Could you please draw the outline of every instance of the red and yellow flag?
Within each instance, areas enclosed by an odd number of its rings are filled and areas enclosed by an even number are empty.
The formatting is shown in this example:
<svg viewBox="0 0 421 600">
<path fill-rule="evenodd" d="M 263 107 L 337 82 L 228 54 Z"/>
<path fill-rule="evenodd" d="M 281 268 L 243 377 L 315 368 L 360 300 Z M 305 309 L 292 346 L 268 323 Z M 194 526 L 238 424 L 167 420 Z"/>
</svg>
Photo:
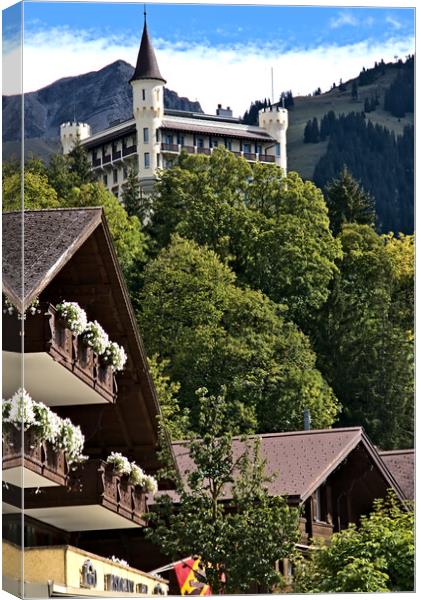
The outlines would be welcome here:
<svg viewBox="0 0 421 600">
<path fill-rule="evenodd" d="M 177 563 L 174 567 L 180 589 L 181 595 L 200 595 L 202 596 L 211 595 L 211 590 L 209 585 L 204 582 L 205 576 L 205 572 L 201 563 L 200 557 L 190 557 Z"/>
</svg>

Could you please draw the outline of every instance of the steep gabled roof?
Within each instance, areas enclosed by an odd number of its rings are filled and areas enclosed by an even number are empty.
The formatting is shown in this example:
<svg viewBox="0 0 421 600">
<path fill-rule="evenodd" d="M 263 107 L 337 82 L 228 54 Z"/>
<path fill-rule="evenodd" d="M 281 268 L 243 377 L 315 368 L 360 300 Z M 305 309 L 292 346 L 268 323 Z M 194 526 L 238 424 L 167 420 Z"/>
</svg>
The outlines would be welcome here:
<svg viewBox="0 0 421 600">
<path fill-rule="evenodd" d="M 96 207 L 80 209 L 52 209 L 33 211 L 3 213 L 2 223 L 3 231 L 3 291 L 16 306 L 25 310 L 70 259 L 101 221 L 103 209 Z"/>
<path fill-rule="evenodd" d="M 414 485 L 415 467 L 414 462 L 415 456 L 414 449 L 406 449 L 404 450 L 380 451 L 379 453 L 383 461 L 401 488 L 405 496 L 409 500 L 414 499 Z"/>
<path fill-rule="evenodd" d="M 160 72 L 155 54 L 149 34 L 145 17 L 144 27 L 141 42 L 134 74 L 130 80 L 131 81 L 146 79 L 155 79 L 166 83 L 166 80 L 162 76 Z"/>
<path fill-rule="evenodd" d="M 273 475 L 273 479 L 268 486 L 268 490 L 271 495 L 285 495 L 300 503 L 305 501 L 347 457 L 359 444 L 363 445 L 372 460 L 377 466 L 388 486 L 394 488 L 402 499 L 404 497 L 401 489 L 382 461 L 361 427 L 344 428 L 263 434 L 257 437 L 261 438 L 260 452 L 262 457 L 266 462 L 266 473 L 269 477 Z M 172 444 L 180 474 L 193 470 L 194 466 L 189 454 L 187 443 L 183 441 Z M 244 442 L 236 437 L 233 443 L 234 458 L 240 456 L 245 450 Z"/>
<path fill-rule="evenodd" d="M 84 423 L 89 430 L 86 440 L 86 450 L 92 456 L 102 456 L 112 449 L 121 451 L 144 467 L 153 470 L 159 466 L 156 450 L 158 443 L 158 418 L 160 410 L 155 388 L 150 375 L 145 351 L 127 289 L 102 207 L 34 210 L 3 213 L 3 291 L 20 310 L 28 307 L 35 298 L 54 304 L 63 300 L 76 301 L 87 311 L 89 320 L 97 319 L 113 340 L 124 346 L 128 359 L 125 369 L 116 375 L 119 391 L 115 405 L 105 405 L 99 410 L 97 405 L 62 406 L 58 410 L 61 416 L 66 416 L 76 423 Z"/>
</svg>

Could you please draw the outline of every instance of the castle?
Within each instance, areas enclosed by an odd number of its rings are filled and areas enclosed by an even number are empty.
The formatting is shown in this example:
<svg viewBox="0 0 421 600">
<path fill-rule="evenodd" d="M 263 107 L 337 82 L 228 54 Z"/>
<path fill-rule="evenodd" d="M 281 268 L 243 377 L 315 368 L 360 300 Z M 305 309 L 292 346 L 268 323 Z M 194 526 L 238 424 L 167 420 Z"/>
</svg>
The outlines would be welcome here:
<svg viewBox="0 0 421 600">
<path fill-rule="evenodd" d="M 69 122 L 61 125 L 60 134 L 64 154 L 69 153 L 78 137 L 87 151 L 95 174 L 115 196 L 120 197 L 130 169 L 135 168 L 142 188 L 145 193 L 152 191 L 159 170 L 170 167 L 180 153 L 211 155 L 214 148 L 221 146 L 251 162 L 259 162 L 276 164 L 287 172 L 286 135 L 288 124 L 288 111 L 284 108 L 274 105 L 259 111 L 259 126 L 242 125 L 239 118 L 233 118 L 231 109 L 218 105 L 216 115 L 164 109 L 164 86 L 166 82 L 161 74 L 148 30 L 145 16 L 143 32 L 135 70 L 130 82 L 133 89 L 133 117 L 92 135 L 90 127 L 87 123 Z"/>
</svg>

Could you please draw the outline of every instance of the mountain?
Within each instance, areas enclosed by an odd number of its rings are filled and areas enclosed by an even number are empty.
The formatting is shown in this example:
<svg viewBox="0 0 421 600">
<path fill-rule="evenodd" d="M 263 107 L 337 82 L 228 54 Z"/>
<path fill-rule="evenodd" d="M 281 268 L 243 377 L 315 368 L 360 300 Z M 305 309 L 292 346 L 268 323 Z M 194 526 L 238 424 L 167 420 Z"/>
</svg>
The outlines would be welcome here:
<svg viewBox="0 0 421 600">
<path fill-rule="evenodd" d="M 132 86 L 128 83 L 135 69 L 125 61 L 119 60 L 101 69 L 77 76 L 63 78 L 39 90 L 25 94 L 24 100 L 25 120 L 25 153 L 33 152 L 45 158 L 52 152 L 59 150 L 59 128 L 61 123 L 75 120 L 89 123 L 93 133 L 103 130 L 112 122 L 119 119 L 124 120 L 132 117 Z M 21 106 L 21 95 L 3 96 L 3 155 L 5 159 L 17 152 L 19 144 L 19 132 L 15 126 L 19 121 Z M 179 97 L 177 93 L 165 88 L 164 93 L 164 103 L 166 107 L 203 113 L 199 102 L 193 102 L 183 97 Z"/>
</svg>

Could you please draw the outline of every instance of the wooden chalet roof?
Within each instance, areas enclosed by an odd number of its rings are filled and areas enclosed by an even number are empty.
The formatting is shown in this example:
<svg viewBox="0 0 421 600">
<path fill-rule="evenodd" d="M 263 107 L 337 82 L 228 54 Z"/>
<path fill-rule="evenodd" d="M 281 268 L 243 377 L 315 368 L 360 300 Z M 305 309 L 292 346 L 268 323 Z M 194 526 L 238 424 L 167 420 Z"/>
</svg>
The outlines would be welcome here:
<svg viewBox="0 0 421 600">
<path fill-rule="evenodd" d="M 415 466 L 414 462 L 415 456 L 414 449 L 406 449 L 404 450 L 380 451 L 379 453 L 383 461 L 401 488 L 405 496 L 409 500 L 414 499 L 414 486 Z"/>
<path fill-rule="evenodd" d="M 341 464 L 358 445 L 362 444 L 378 468 L 389 487 L 393 487 L 402 499 L 403 493 L 396 481 L 387 469 L 361 427 L 344 428 L 263 434 L 257 437 L 261 438 L 260 452 L 262 457 L 266 462 L 266 473 L 269 477 L 274 474 L 273 481 L 268 484 L 268 490 L 271 495 L 285 495 L 299 503 L 304 502 Z M 189 455 L 187 443 L 183 441 L 173 443 L 173 449 L 179 472 L 185 476 L 187 472 L 193 470 L 193 462 Z M 237 438 L 233 442 L 234 457 L 240 456 L 245 450 L 244 442 Z"/>
<path fill-rule="evenodd" d="M 40 301 L 55 304 L 63 300 L 76 301 L 86 310 L 88 319 L 98 321 L 108 333 L 110 338 L 123 346 L 129 358 L 124 371 L 116 374 L 118 393 L 115 405 L 83 405 L 58 407 L 57 412 L 83 427 L 86 451 L 92 457 L 106 458 L 111 450 L 121 451 L 151 472 L 159 466 L 156 454 L 158 439 L 158 417 L 160 409 L 155 389 L 149 373 L 146 355 L 126 286 L 102 208 L 53 209 L 3 213 L 3 291 L 16 306 L 27 308 L 37 296 Z"/>
</svg>

